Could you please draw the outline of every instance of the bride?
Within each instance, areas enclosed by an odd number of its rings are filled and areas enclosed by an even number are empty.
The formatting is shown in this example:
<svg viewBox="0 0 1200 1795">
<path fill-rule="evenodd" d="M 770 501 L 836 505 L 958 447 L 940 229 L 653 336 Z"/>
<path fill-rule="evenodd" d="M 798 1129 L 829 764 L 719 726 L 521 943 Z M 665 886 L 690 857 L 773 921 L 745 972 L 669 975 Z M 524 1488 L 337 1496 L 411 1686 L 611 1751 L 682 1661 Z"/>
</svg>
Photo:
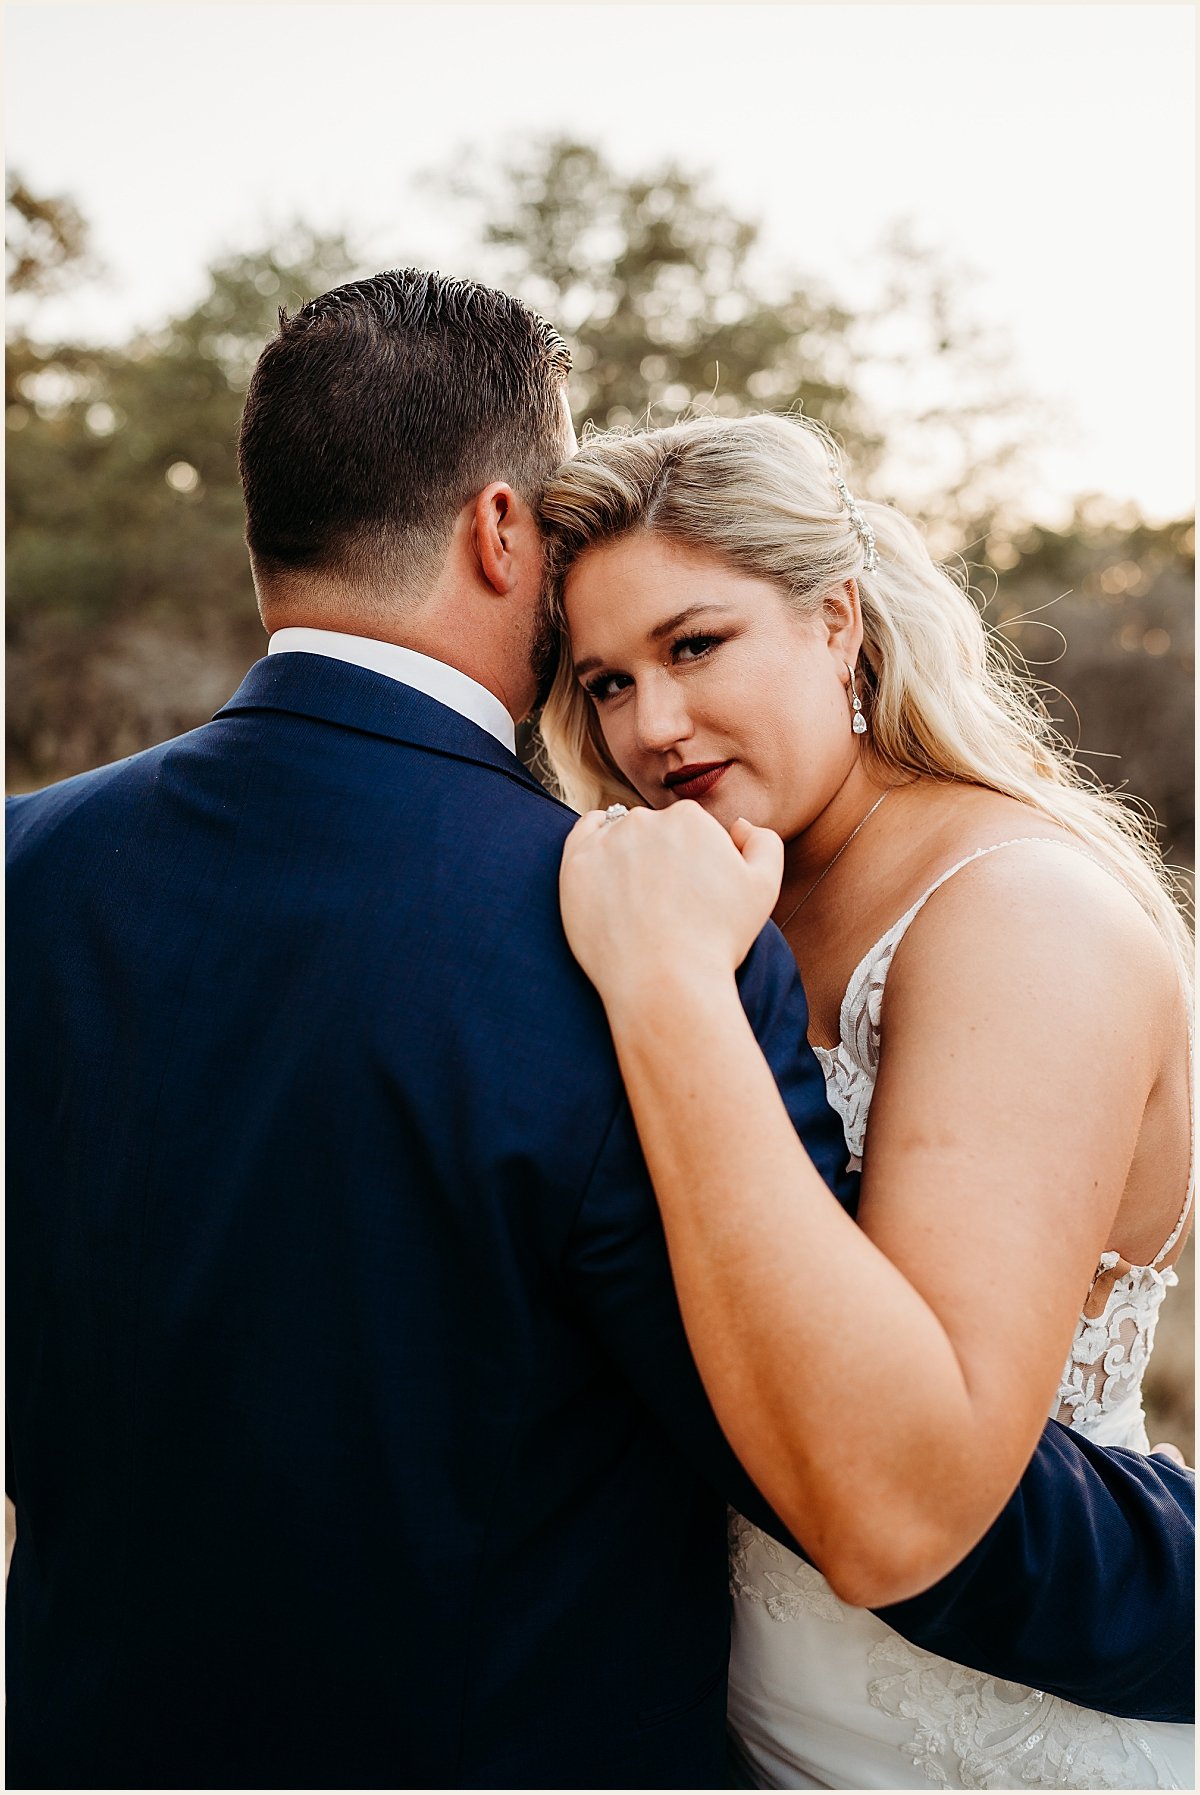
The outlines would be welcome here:
<svg viewBox="0 0 1200 1795">
<path fill-rule="evenodd" d="M 931 1586 L 982 1537 L 1016 1486 L 1049 1414 L 1100 1444 L 1148 1451 L 1139 1391 L 1160 1305 L 1184 1242 L 1192 1197 L 1187 936 L 1139 819 L 1085 782 L 1017 681 L 996 661 L 971 600 L 933 563 L 916 529 L 893 509 L 855 502 L 825 434 L 799 421 L 762 417 L 595 438 L 553 481 L 541 504 L 554 588 L 569 635 L 541 730 L 564 795 L 584 811 L 564 854 L 561 897 L 570 944 L 604 1000 L 658 1196 L 688 1335 L 713 1405 L 737 1454 L 812 1560 L 810 1565 L 735 1516 L 731 1544 L 735 1618 L 729 1723 L 752 1787 L 1188 1787 L 1193 1729 L 1100 1715 L 917 1651 L 872 1612 Z M 832 1198 L 798 1141 L 741 1010 L 733 974 L 769 913 L 794 951 L 809 1002 L 809 1033 L 862 1184 L 856 1225 Z"/>
</svg>

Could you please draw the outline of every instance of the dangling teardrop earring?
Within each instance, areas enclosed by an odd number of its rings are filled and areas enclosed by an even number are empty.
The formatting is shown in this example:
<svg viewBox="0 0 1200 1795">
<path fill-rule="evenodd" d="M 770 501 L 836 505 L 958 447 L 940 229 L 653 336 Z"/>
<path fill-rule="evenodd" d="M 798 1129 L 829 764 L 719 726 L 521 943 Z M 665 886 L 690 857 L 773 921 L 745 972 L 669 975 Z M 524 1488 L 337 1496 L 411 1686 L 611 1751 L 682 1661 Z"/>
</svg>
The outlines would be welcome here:
<svg viewBox="0 0 1200 1795">
<path fill-rule="evenodd" d="M 861 736 L 867 732 L 867 723 L 857 689 L 855 670 L 846 662 L 849 679 L 848 693 L 852 714 L 851 730 L 853 734 Z"/>
</svg>

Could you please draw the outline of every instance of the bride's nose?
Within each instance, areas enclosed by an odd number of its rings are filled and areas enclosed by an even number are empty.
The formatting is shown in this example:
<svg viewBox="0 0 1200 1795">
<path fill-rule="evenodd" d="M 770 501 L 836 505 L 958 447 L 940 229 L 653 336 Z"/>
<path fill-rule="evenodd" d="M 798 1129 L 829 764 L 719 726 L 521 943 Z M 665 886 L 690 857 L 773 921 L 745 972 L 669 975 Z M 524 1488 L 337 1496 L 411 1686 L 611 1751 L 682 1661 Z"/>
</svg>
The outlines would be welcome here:
<svg viewBox="0 0 1200 1795">
<path fill-rule="evenodd" d="M 638 745 L 645 753 L 664 752 L 689 737 L 694 731 L 683 695 L 678 686 L 668 675 L 639 685 L 636 694 L 636 721 Z"/>
</svg>

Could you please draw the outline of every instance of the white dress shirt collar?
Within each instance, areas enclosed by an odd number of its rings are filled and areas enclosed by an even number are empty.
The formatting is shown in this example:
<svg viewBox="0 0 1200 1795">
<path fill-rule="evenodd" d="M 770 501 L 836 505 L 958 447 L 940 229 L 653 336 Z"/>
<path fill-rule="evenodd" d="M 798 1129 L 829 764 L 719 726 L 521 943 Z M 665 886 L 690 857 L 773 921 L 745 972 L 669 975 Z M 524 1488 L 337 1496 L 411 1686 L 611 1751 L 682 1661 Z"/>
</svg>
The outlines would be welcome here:
<svg viewBox="0 0 1200 1795">
<path fill-rule="evenodd" d="M 302 652 L 317 654 L 345 661 L 384 675 L 419 690 L 486 730 L 511 752 L 516 753 L 514 721 L 501 702 L 483 686 L 454 667 L 419 652 L 394 643 L 312 627 L 287 627 L 271 634 L 267 653 Z"/>
</svg>

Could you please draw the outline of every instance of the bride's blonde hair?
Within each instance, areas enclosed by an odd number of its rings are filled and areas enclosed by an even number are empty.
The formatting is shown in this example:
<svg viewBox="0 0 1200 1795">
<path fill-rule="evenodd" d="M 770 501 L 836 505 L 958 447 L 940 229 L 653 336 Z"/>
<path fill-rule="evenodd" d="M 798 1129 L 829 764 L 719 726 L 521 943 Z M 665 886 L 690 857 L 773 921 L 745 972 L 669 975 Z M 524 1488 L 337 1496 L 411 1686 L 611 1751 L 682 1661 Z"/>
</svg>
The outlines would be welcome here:
<svg viewBox="0 0 1200 1795">
<path fill-rule="evenodd" d="M 1153 828 L 1133 806 L 1098 787 L 1054 728 L 1037 693 L 985 625 L 968 592 L 933 561 L 915 525 L 892 507 L 858 501 L 856 520 L 840 497 L 841 457 L 830 435 L 809 420 L 763 415 L 741 419 L 698 418 L 642 434 L 614 431 L 595 435 L 551 480 L 540 500 L 553 611 L 562 635 L 558 667 L 539 725 L 549 774 L 566 801 L 578 810 L 643 802 L 606 752 L 595 707 L 574 677 L 561 599 L 570 567 L 591 547 L 641 528 L 719 557 L 738 570 L 772 581 L 801 615 L 813 613 L 830 590 L 852 577 L 858 584 L 863 625 L 862 692 L 874 756 L 886 771 L 973 783 L 1026 803 L 1079 839 L 1131 892 L 1160 931 L 1185 981 L 1190 979 L 1191 937 L 1175 904 Z"/>
</svg>

